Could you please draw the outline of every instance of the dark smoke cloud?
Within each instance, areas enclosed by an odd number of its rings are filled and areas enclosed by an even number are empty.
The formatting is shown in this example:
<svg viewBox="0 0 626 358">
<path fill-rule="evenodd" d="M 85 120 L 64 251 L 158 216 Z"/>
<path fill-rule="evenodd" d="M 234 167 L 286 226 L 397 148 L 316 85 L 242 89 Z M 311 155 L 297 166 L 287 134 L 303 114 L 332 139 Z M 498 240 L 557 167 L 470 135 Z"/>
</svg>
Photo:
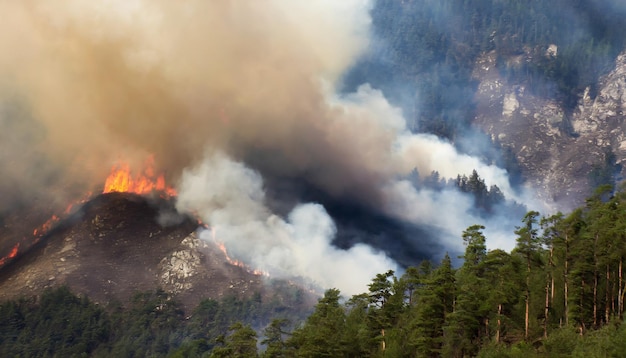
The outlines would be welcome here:
<svg viewBox="0 0 626 358">
<path fill-rule="evenodd" d="M 364 84 L 352 93 L 337 95 L 334 85 L 368 45 L 370 1 L 184 1 L 131 1 L 85 2 L 76 0 L 53 4 L 39 1 L 0 2 L 0 12 L 11 15 L 0 23 L 0 47 L 7 49 L 0 56 L 0 83 L 5 91 L 16 93 L 30 114 L 29 122 L 11 124 L 14 114 L 3 115 L 2 130 L 17 134 L 2 149 L 20 165 L 7 167 L 0 181 L 3 192 L 12 181 L 25 192 L 63 193 L 89 190 L 101 184 L 111 166 L 123 159 L 139 171 L 148 155 L 154 155 L 157 169 L 179 184 L 179 210 L 197 213 L 215 229 L 216 239 L 206 232 L 202 237 L 223 241 L 232 254 L 276 275 L 305 276 L 326 287 L 337 286 L 349 293 L 360 292 L 374 274 L 399 266 L 390 257 L 407 264 L 425 257 L 441 256 L 444 250 L 459 251 L 461 230 L 481 219 L 467 214 L 472 203 L 459 192 L 418 191 L 403 178 L 416 167 L 421 174 L 437 170 L 444 177 L 451 178 L 477 169 L 489 184 L 496 184 L 509 196 L 522 200 L 521 195 L 510 188 L 506 171 L 459 152 L 448 143 L 428 135 L 412 135 L 400 110 L 390 105 L 382 93 Z M 39 155 L 58 179 L 17 180 L 30 172 Z M 494 218 L 494 245 L 510 247 L 511 241 Z M 4 96 L 10 106 L 16 103 L 12 97 Z M 288 193 L 275 194 L 288 187 Z"/>
</svg>

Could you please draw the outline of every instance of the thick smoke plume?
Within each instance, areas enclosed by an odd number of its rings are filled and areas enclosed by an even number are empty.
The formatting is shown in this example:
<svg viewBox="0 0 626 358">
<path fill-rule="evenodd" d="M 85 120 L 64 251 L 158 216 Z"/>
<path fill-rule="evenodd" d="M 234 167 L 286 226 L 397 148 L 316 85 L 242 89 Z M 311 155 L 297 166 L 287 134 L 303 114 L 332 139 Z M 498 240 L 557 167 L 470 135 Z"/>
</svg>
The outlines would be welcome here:
<svg viewBox="0 0 626 358">
<path fill-rule="evenodd" d="M 0 12 L 8 14 L 0 24 L 0 46 L 5 49 L 0 57 L 0 86 L 4 108 L 24 108 L 25 115 L 5 110 L 0 118 L 1 134 L 12 139 L 3 143 L 1 192 L 25 192 L 55 198 L 97 187 L 115 161 L 126 160 L 139 169 L 147 155 L 154 155 L 157 169 L 179 184 L 179 210 L 198 214 L 213 228 L 229 250 L 252 265 L 283 275 L 306 276 L 325 286 L 336 286 L 350 293 L 359 292 L 374 274 L 396 267 L 394 242 L 374 242 L 375 248 L 360 243 L 345 250 L 332 245 L 338 228 L 318 199 L 283 183 L 301 182 L 330 202 L 353 203 L 364 210 L 412 225 L 436 228 L 435 240 L 443 242 L 445 250 L 460 251 L 460 232 L 469 225 L 485 220 L 469 215 L 471 201 L 459 193 L 420 191 L 403 179 L 416 167 L 421 174 L 435 170 L 448 179 L 477 169 L 488 185 L 497 184 L 509 198 L 521 198 L 509 185 L 506 171 L 459 153 L 448 143 L 431 136 L 411 134 L 400 110 L 391 106 L 381 93 L 365 84 L 354 93 L 337 96 L 334 85 L 368 45 L 370 2 L 365 0 L 325 1 L 272 0 L 268 1 L 129 1 L 87 2 L 77 0 L 54 4 L 41 1 L 0 2 Z M 497 246 L 512 247 L 511 227 L 494 222 L 492 232 Z M 433 237 L 411 237 L 407 245 L 429 252 Z"/>
</svg>

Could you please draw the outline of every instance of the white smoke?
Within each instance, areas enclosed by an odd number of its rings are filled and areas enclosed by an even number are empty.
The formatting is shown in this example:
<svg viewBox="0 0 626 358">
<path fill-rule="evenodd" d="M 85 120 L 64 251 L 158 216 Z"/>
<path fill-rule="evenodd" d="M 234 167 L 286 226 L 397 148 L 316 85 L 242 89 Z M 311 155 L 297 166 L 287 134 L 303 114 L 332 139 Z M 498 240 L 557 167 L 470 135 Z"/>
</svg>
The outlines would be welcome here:
<svg viewBox="0 0 626 358">
<path fill-rule="evenodd" d="M 259 174 L 219 152 L 208 155 L 199 166 L 183 172 L 179 188 L 180 192 L 177 203 L 178 209 L 184 212 L 194 212 L 215 229 L 215 239 L 225 244 L 230 255 L 270 274 L 275 277 L 305 277 L 324 287 L 337 287 L 347 294 L 356 294 L 363 291 L 369 281 L 378 273 L 391 269 L 397 270 L 397 265 L 384 254 L 364 245 L 357 245 L 347 250 L 338 249 L 331 244 L 336 231 L 333 221 L 321 205 L 308 203 L 296 206 L 285 220 L 271 213 L 264 205 L 263 183 Z M 207 229 L 200 237 L 207 240 L 213 240 L 212 234 Z"/>
</svg>

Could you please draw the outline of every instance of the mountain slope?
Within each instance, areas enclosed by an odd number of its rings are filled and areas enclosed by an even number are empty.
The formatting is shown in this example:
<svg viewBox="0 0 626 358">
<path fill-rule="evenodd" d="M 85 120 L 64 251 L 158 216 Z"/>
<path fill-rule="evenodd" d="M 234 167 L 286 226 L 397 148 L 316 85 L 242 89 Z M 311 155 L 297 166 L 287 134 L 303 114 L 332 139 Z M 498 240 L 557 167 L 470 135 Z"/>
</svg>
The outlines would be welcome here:
<svg viewBox="0 0 626 358">
<path fill-rule="evenodd" d="M 160 287 L 172 294 L 187 307 L 193 307 L 204 298 L 218 298 L 230 295 L 246 297 L 256 292 L 271 296 L 276 293 L 265 285 L 263 276 L 251 273 L 245 268 L 231 264 L 218 246 L 198 239 L 195 233 L 198 224 L 188 218 L 175 216 L 170 203 L 160 200 L 150 200 L 137 195 L 121 193 L 102 194 L 84 205 L 81 210 L 68 219 L 62 222 L 29 251 L 0 270 L 0 299 L 6 299 L 39 294 L 45 287 L 67 285 L 74 292 L 86 295 L 98 302 L 107 302 L 113 299 L 125 302 L 137 291 L 148 291 Z M 175 220 L 174 224 L 165 227 L 158 223 L 166 217 Z M 298 292 L 299 288 L 285 284 L 288 288 Z"/>
<path fill-rule="evenodd" d="M 566 210 L 579 204 L 594 186 L 612 181 L 621 176 L 622 164 L 626 158 L 624 127 L 624 113 L 626 86 L 626 54 L 619 55 L 612 71 L 600 79 L 598 86 L 598 94 L 592 99 L 589 87 L 579 100 L 575 110 L 571 113 L 558 101 L 538 96 L 530 92 L 524 84 L 507 82 L 495 67 L 496 53 L 487 53 L 477 63 L 474 73 L 475 78 L 480 81 L 476 95 L 477 109 L 475 124 L 491 136 L 492 140 L 514 153 L 529 182 L 546 202 L 554 202 L 562 209 Z"/>
</svg>

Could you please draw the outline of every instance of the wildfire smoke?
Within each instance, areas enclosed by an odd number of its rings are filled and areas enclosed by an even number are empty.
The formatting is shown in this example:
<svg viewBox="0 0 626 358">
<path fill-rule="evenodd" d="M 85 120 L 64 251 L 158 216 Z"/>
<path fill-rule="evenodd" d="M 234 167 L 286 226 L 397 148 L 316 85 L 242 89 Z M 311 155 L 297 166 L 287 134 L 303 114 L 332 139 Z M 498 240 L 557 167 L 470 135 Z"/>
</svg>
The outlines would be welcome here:
<svg viewBox="0 0 626 358">
<path fill-rule="evenodd" d="M 0 194 L 26 193 L 29 200 L 43 197 L 63 207 L 101 183 L 111 165 L 114 173 L 106 182 L 105 191 L 127 191 L 145 193 L 155 190 L 178 196 L 178 210 L 199 215 L 210 227 L 220 226 L 220 240 L 227 244 L 230 254 L 274 274 L 306 276 L 327 287 L 340 287 L 348 293 L 360 292 L 373 275 L 399 266 L 393 261 L 409 248 L 432 255 L 431 247 L 442 244 L 439 254 L 460 247 L 459 233 L 467 226 L 484 220 L 467 215 L 469 203 L 460 193 L 418 190 L 402 179 L 414 169 L 427 174 L 436 169 L 445 179 L 478 170 L 488 185 L 497 184 L 507 196 L 516 197 L 504 170 L 457 152 L 453 146 L 434 137 L 410 133 L 400 110 L 390 105 L 381 92 L 365 84 L 353 94 L 336 93 L 343 74 L 368 47 L 371 0 L 320 0 L 218 1 L 116 0 L 100 2 L 69 0 L 61 4 L 26 0 L 0 2 L 0 12 L 7 15 L 0 24 L 0 46 L 5 49 L 0 58 L 0 107 L 24 109 L 0 112 L 0 140 L 8 144 L 0 159 L 0 166 L 12 169 L 0 179 Z M 352 234 L 340 250 L 334 242 L 339 230 L 326 208 L 333 206 L 361 209 L 374 217 L 389 217 L 407 226 L 431 225 L 437 228 L 437 237 L 418 236 L 399 242 L 380 234 L 389 228 L 376 228 L 372 234 L 359 229 L 366 220 L 350 216 Z M 147 170 L 140 159 L 150 154 L 155 158 Z M 177 184 L 176 191 L 166 186 L 166 180 Z M 118 158 L 128 158 L 128 164 L 118 163 Z"/>
</svg>

